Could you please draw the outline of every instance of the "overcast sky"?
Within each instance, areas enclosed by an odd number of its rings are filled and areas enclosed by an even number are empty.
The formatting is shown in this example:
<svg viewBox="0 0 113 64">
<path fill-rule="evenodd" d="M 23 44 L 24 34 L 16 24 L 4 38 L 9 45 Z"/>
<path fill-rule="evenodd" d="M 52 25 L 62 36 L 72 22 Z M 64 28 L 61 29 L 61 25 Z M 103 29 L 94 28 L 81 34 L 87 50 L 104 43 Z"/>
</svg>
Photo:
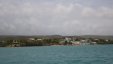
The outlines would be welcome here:
<svg viewBox="0 0 113 64">
<path fill-rule="evenodd" d="M 113 35 L 113 0 L 0 0 L 0 35 Z"/>
</svg>

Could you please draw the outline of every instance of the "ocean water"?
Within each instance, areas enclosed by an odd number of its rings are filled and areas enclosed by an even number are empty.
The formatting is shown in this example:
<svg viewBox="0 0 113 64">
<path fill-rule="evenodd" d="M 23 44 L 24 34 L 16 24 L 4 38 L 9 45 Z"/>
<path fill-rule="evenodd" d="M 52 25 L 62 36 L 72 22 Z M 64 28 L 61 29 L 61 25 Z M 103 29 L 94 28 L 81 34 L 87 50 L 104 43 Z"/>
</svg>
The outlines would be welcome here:
<svg viewBox="0 0 113 64">
<path fill-rule="evenodd" d="M 34 47 L 25 47 L 9 48 L 2 48 L 1 46 L 0 51 L 0 64 L 113 64 L 113 45 L 85 45 L 83 46 L 50 46 Z"/>
</svg>

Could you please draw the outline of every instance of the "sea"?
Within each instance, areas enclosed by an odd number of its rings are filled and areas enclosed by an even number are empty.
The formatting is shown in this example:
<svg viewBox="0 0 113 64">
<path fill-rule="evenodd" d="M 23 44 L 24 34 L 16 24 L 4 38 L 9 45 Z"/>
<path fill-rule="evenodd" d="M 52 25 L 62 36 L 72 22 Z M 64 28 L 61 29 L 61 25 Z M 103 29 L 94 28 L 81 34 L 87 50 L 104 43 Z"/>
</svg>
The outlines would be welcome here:
<svg viewBox="0 0 113 64">
<path fill-rule="evenodd" d="M 1 47 L 0 50 L 0 64 L 113 64 L 113 45 L 81 45 L 77 46 L 44 46 L 28 47 Z"/>
</svg>

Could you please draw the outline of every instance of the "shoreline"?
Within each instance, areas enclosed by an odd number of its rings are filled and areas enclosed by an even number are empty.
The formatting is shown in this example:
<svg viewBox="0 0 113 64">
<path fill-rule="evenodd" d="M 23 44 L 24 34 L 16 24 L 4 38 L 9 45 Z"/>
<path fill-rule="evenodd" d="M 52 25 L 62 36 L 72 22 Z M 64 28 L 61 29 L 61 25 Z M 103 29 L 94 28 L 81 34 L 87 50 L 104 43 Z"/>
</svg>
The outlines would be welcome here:
<svg viewBox="0 0 113 64">
<path fill-rule="evenodd" d="M 98 44 L 94 45 L 52 45 L 46 47 L 56 46 L 92 46 L 103 45 L 101 46 L 106 45 L 113 45 L 113 44 Z M 47 46 L 25 46 L 15 47 L 11 47 L 5 46 L 7 47 L 0 47 L 1 48 L 18 48 L 31 47 L 45 47 Z"/>
</svg>

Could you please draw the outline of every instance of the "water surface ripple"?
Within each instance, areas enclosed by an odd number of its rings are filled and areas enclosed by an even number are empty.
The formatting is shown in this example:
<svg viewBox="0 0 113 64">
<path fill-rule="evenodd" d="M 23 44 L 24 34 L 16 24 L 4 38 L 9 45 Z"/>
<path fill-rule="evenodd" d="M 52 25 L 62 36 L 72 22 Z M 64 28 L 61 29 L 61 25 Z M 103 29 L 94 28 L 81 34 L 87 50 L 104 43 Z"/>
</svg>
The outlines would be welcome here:
<svg viewBox="0 0 113 64">
<path fill-rule="evenodd" d="M 0 48 L 0 64 L 113 64 L 113 45 L 93 45 L 95 46 L 91 45 L 86 45 L 82 46 L 50 46 L 34 47 L 25 47 L 9 48 Z"/>
</svg>

